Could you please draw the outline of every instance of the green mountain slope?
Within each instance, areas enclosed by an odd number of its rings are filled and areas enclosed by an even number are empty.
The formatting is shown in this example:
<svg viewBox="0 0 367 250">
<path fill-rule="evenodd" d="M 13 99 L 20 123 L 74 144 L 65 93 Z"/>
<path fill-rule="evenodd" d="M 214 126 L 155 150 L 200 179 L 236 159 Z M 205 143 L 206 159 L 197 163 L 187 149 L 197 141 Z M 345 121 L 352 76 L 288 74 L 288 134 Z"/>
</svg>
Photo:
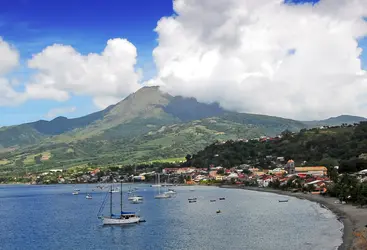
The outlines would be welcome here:
<svg viewBox="0 0 367 250">
<path fill-rule="evenodd" d="M 24 124 L 16 126 L 4 127 L 0 128 L 0 149 L 5 148 L 12 147 L 20 145 L 24 145 L 35 144 L 39 143 L 45 136 L 30 125 L 28 124 Z"/>
<path fill-rule="evenodd" d="M 303 121 L 303 123 L 311 127 L 322 126 L 339 126 L 343 124 L 351 124 L 358 123 L 363 121 L 367 121 L 367 119 L 363 117 L 346 115 L 342 115 L 335 117 L 331 117 L 327 119 L 323 120 L 307 121 Z"/>
<path fill-rule="evenodd" d="M 60 167 L 65 168 L 78 164 L 122 164 L 148 161 L 173 157 L 181 157 L 189 153 L 195 153 L 213 142 L 240 139 L 249 139 L 264 136 L 274 136 L 285 130 L 296 131 L 309 126 L 302 122 L 284 118 L 261 115 L 231 112 L 224 110 L 216 103 L 210 104 L 199 103 L 196 99 L 191 98 L 175 97 L 160 91 L 158 87 L 144 87 L 118 103 L 98 112 L 80 118 L 70 119 L 59 117 L 49 122 L 41 121 L 15 126 L 0 128 L 0 159 L 3 163 L 0 167 L 0 171 L 10 172 L 24 170 L 24 167 L 39 169 Z M 51 155 L 45 160 L 37 163 L 33 158 L 37 157 L 47 151 Z M 17 148 L 10 151 L 11 147 Z"/>
<path fill-rule="evenodd" d="M 327 167 L 339 166 L 339 172 L 355 172 L 367 168 L 367 160 L 366 156 L 367 152 L 367 122 L 362 122 L 359 124 L 321 129 L 315 128 L 306 130 L 302 130 L 298 133 L 284 133 L 282 138 L 265 142 L 255 141 L 244 142 L 240 141 L 236 142 L 230 141 L 224 144 L 212 144 L 197 152 L 193 157 L 193 162 L 195 166 L 206 165 L 211 163 L 228 167 L 244 164 L 249 164 L 258 167 L 267 169 L 276 167 L 280 164 L 285 164 L 277 162 L 277 157 L 284 157 L 286 161 L 292 158 L 298 166 L 304 165 L 309 166 L 329 166 Z"/>
</svg>

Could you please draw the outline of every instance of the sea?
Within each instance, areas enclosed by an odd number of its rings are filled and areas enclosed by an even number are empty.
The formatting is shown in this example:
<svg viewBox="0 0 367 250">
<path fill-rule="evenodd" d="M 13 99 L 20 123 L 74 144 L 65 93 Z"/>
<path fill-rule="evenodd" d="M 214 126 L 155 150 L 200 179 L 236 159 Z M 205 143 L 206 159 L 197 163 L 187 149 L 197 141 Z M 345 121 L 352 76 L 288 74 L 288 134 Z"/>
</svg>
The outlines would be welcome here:
<svg viewBox="0 0 367 250">
<path fill-rule="evenodd" d="M 182 186 L 173 187 L 177 192 L 176 197 L 169 199 L 154 199 L 157 189 L 145 184 L 123 185 L 124 197 L 123 202 L 125 211 L 136 211 L 147 222 L 126 226 L 103 226 L 97 215 L 103 201 L 107 194 L 107 190 L 98 190 L 95 184 L 75 186 L 81 190 L 79 195 L 72 195 L 75 185 L 0 185 L 0 249 L 118 249 L 208 249 L 289 250 L 333 250 L 342 244 L 343 226 L 332 212 L 313 202 L 290 197 L 288 202 L 277 202 L 287 197 L 281 195 L 237 189 L 227 189 L 215 187 L 196 186 L 192 191 L 190 187 Z M 130 204 L 127 199 L 127 192 L 131 187 L 137 188 L 136 194 L 144 197 L 144 202 L 140 204 Z M 119 213 L 120 193 L 113 193 L 114 212 Z M 89 201 L 85 197 L 86 192 L 91 193 L 93 198 Z M 189 198 L 197 198 L 197 203 L 188 203 Z M 103 211 L 106 216 L 109 212 L 108 203 Z"/>
</svg>

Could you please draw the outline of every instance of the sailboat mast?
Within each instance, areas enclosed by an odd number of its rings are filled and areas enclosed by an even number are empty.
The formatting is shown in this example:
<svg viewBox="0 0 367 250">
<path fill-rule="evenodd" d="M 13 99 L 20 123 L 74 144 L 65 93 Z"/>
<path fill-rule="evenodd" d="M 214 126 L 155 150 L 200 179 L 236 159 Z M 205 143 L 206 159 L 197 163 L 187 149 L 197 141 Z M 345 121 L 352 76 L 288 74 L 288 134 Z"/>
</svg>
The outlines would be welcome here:
<svg viewBox="0 0 367 250">
<path fill-rule="evenodd" d="M 159 195 L 160 193 L 160 175 L 158 172 L 158 185 Z"/>
<path fill-rule="evenodd" d="M 122 185 L 122 183 L 121 181 L 120 188 L 120 211 L 122 214 L 122 208 L 123 204 L 122 200 L 123 200 Z"/>
<path fill-rule="evenodd" d="M 112 190 L 112 186 L 111 184 L 110 195 L 110 214 L 112 218 L 113 213 L 112 212 L 112 194 L 113 196 Z"/>
</svg>

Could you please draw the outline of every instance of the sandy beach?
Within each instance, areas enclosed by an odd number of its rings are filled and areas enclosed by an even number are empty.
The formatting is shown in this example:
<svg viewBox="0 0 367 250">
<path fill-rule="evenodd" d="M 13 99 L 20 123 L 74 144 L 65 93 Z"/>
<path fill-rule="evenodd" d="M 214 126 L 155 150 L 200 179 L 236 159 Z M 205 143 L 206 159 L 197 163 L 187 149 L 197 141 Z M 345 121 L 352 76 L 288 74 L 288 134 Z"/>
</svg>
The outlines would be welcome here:
<svg viewBox="0 0 367 250">
<path fill-rule="evenodd" d="M 361 208 L 348 204 L 339 204 L 335 203 L 338 199 L 331 197 L 324 197 L 320 195 L 300 193 L 294 193 L 287 191 L 276 190 L 268 188 L 248 187 L 242 187 L 226 185 L 223 185 L 222 188 L 235 188 L 244 189 L 252 191 L 268 192 L 295 197 L 302 199 L 305 199 L 322 204 L 338 216 L 339 220 L 344 224 L 343 240 L 343 244 L 337 250 L 367 250 L 367 209 Z"/>
</svg>

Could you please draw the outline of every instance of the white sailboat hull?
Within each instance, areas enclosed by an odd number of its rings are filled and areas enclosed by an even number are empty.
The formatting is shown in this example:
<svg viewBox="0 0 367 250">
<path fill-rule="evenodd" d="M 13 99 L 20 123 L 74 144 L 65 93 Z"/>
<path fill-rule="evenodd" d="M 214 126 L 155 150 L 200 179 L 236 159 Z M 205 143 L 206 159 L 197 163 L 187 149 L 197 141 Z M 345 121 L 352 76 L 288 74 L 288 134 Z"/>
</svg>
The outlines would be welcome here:
<svg viewBox="0 0 367 250">
<path fill-rule="evenodd" d="M 134 200 L 129 202 L 132 204 L 140 204 L 144 202 L 140 200 L 139 200 Z"/>
<path fill-rule="evenodd" d="M 171 198 L 171 196 L 163 193 L 164 194 L 159 194 L 154 197 L 156 199 L 164 199 Z"/>
<path fill-rule="evenodd" d="M 139 223 L 140 219 L 140 217 L 133 217 L 126 219 L 113 218 L 103 217 L 103 225 L 123 225 L 130 224 Z"/>
<path fill-rule="evenodd" d="M 143 200 L 143 197 L 139 196 L 132 196 L 127 199 L 131 201 L 134 200 Z"/>
</svg>

